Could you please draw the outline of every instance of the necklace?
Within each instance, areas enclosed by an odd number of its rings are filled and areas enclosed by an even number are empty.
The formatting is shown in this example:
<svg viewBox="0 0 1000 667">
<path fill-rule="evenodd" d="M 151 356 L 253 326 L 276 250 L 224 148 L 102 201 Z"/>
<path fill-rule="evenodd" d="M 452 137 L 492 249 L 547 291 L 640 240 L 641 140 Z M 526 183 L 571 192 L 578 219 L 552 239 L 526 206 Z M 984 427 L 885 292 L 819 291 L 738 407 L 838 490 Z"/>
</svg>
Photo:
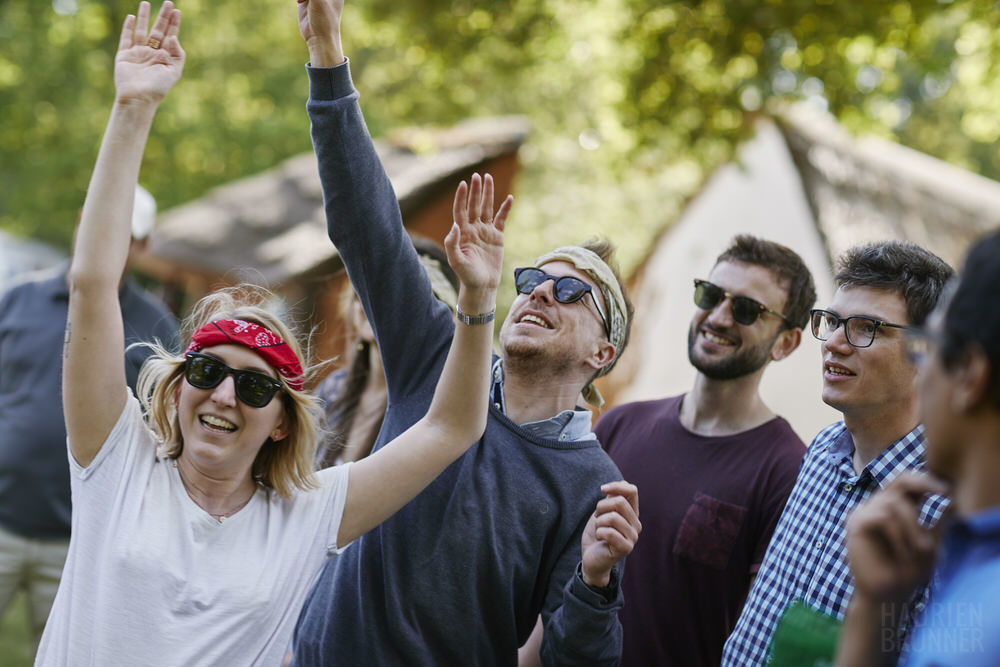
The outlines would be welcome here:
<svg viewBox="0 0 1000 667">
<path fill-rule="evenodd" d="M 178 471 L 178 475 L 189 497 L 200 508 L 207 513 L 220 524 L 247 505 L 256 493 L 256 485 L 247 498 L 234 507 L 221 513 L 212 513 L 202 506 L 197 500 L 193 494 L 178 466 L 177 458 L 171 460 L 172 465 Z"/>
</svg>

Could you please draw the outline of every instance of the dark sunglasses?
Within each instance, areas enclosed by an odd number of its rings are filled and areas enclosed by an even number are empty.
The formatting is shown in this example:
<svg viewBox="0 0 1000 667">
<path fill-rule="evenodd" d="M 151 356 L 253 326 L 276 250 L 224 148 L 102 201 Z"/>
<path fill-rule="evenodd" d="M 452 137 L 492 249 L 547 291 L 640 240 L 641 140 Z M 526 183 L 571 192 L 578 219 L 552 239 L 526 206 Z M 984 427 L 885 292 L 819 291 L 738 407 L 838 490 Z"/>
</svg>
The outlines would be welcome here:
<svg viewBox="0 0 1000 667">
<path fill-rule="evenodd" d="M 553 293 L 556 300 L 561 303 L 568 304 L 579 301 L 585 295 L 589 293 L 603 324 L 606 335 L 610 338 L 610 326 L 607 318 L 595 296 L 591 285 L 573 276 L 557 276 L 547 273 L 536 267 L 516 268 L 514 272 L 517 293 L 529 295 L 540 285 L 548 280 L 554 280 Z"/>
<path fill-rule="evenodd" d="M 731 299 L 731 311 L 733 320 L 742 325 L 749 326 L 755 323 L 763 313 L 773 314 L 781 318 L 792 329 L 792 323 L 782 314 L 768 308 L 759 302 L 749 297 L 740 295 L 733 295 L 720 287 L 704 280 L 694 279 L 694 303 L 703 310 L 711 310 L 728 297 Z"/>
<path fill-rule="evenodd" d="M 262 408 L 269 404 L 275 394 L 283 389 L 281 382 L 261 372 L 249 370 L 237 370 L 229 367 L 218 359 L 207 355 L 191 352 L 185 356 L 185 379 L 191 385 L 200 389 L 214 389 L 229 375 L 233 376 L 236 396 L 246 405 L 257 408 Z"/>
</svg>

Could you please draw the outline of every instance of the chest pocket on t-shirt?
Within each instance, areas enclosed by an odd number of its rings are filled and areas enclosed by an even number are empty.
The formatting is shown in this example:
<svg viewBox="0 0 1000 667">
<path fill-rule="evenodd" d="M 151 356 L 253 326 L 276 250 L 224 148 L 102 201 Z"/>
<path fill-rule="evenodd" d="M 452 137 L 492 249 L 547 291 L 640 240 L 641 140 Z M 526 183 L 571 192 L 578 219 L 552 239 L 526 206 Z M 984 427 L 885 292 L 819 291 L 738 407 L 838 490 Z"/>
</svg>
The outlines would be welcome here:
<svg viewBox="0 0 1000 667">
<path fill-rule="evenodd" d="M 685 514 L 677 534 L 673 549 L 674 554 L 715 569 L 726 569 L 733 551 L 747 510 L 741 506 L 721 501 L 706 494 L 698 492 Z"/>
</svg>

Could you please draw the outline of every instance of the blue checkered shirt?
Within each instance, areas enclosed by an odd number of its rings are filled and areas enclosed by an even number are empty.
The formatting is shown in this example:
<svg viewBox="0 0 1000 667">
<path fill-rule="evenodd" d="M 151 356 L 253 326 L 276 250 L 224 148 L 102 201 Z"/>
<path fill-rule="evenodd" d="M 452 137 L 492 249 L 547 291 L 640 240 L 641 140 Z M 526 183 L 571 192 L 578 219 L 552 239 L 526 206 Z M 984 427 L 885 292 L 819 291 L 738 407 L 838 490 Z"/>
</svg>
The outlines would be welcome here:
<svg viewBox="0 0 1000 667">
<path fill-rule="evenodd" d="M 842 421 L 821 430 L 808 449 L 792 492 L 777 525 L 757 576 L 736 626 L 724 647 L 723 666 L 742 667 L 763 664 L 779 617 L 790 602 L 799 598 L 815 609 L 842 619 L 853 591 L 853 582 L 846 558 L 845 521 L 851 511 L 902 471 L 924 468 L 924 428 L 920 425 L 886 449 L 857 474 L 852 463 L 854 442 Z M 923 525 L 934 525 L 949 502 L 941 496 L 929 496 L 921 509 L 920 520 Z M 927 589 L 921 589 L 904 611 L 904 628 L 909 625 L 906 612 L 911 616 L 922 608 Z"/>
</svg>

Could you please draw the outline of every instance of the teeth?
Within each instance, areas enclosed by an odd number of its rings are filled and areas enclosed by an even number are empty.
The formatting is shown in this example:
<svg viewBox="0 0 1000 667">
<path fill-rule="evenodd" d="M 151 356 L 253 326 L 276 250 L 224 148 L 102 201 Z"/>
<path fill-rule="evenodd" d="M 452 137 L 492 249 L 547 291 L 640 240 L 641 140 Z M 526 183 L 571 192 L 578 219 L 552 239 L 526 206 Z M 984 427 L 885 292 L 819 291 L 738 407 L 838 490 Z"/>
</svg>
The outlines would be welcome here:
<svg viewBox="0 0 1000 667">
<path fill-rule="evenodd" d="M 210 415 L 204 415 L 200 417 L 201 422 L 208 426 L 218 430 L 229 432 L 236 431 L 236 425 L 226 420 Z"/>
<path fill-rule="evenodd" d="M 550 325 L 540 318 L 533 315 L 529 314 L 524 316 L 520 319 L 520 322 L 530 322 L 536 324 L 545 328 L 551 328 Z"/>
<path fill-rule="evenodd" d="M 734 344 L 727 339 L 722 338 L 707 331 L 703 331 L 703 335 L 711 342 L 720 345 L 725 345 L 730 346 Z"/>
<path fill-rule="evenodd" d="M 828 366 L 826 370 L 830 373 L 835 375 L 839 375 L 846 376 L 852 375 L 854 374 L 844 369 L 832 367 L 833 366 Z"/>
</svg>

